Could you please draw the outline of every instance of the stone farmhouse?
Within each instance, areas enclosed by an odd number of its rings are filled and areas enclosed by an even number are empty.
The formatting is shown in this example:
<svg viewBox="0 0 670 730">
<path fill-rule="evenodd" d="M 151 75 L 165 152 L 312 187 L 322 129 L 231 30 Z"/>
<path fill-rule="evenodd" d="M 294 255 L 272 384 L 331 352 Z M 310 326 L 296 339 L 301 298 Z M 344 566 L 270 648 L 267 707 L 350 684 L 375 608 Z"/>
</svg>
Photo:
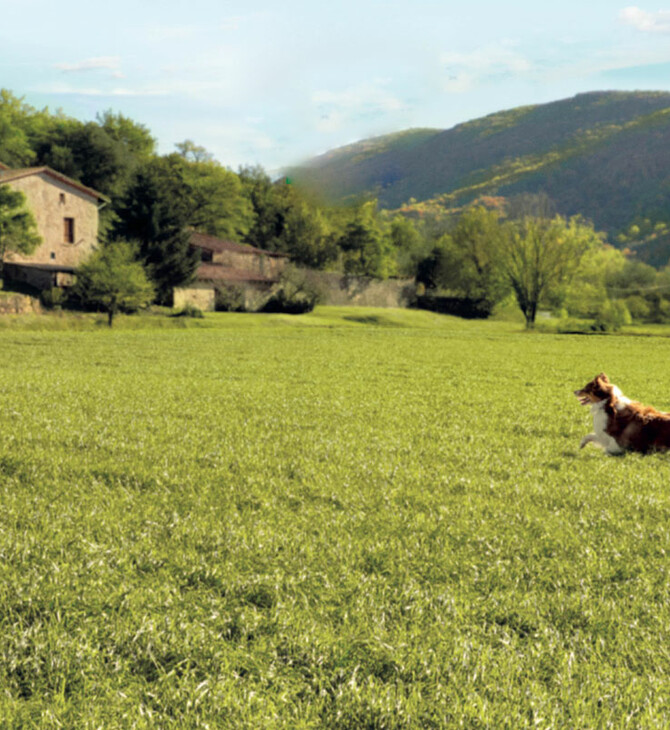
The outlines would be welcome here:
<svg viewBox="0 0 670 730">
<path fill-rule="evenodd" d="M 4 275 L 8 278 L 28 284 L 40 290 L 48 289 L 54 286 L 68 286 L 73 283 L 75 270 L 91 253 L 97 245 L 99 211 L 109 200 L 99 192 L 87 187 L 48 167 L 37 167 L 18 169 L 11 169 L 0 163 L 0 185 L 5 184 L 24 193 L 28 206 L 34 215 L 42 242 L 31 256 L 26 256 L 15 253 L 5 254 Z"/>
<path fill-rule="evenodd" d="M 196 306 L 205 311 L 215 310 L 217 290 L 236 289 L 244 302 L 245 309 L 255 309 L 256 303 L 264 301 L 278 282 L 289 258 L 286 254 L 271 252 L 247 245 L 221 239 L 197 232 L 191 232 L 190 245 L 200 252 L 201 261 L 196 272 L 194 281 L 188 287 L 174 289 L 174 307 L 183 307 L 189 305 Z"/>
</svg>

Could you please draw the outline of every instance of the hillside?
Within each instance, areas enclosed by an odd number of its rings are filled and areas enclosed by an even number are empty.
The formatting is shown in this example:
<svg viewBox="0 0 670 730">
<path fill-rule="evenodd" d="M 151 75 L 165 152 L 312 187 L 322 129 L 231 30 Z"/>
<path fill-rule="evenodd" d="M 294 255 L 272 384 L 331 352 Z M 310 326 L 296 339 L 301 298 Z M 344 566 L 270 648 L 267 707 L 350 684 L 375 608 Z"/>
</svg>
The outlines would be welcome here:
<svg viewBox="0 0 670 730">
<path fill-rule="evenodd" d="M 509 196 L 524 192 L 545 192 L 554 200 L 560 213 L 567 215 L 580 213 L 593 220 L 597 227 L 613 233 L 625 229 L 635 218 L 669 219 L 670 215 L 670 92 L 594 92 L 547 104 L 523 107 L 497 113 L 445 130 L 413 130 L 365 141 L 330 152 L 290 171 L 294 180 L 332 202 L 343 202 L 376 195 L 383 207 L 396 209 L 411 198 L 447 207 L 459 206 L 482 195 Z"/>
</svg>

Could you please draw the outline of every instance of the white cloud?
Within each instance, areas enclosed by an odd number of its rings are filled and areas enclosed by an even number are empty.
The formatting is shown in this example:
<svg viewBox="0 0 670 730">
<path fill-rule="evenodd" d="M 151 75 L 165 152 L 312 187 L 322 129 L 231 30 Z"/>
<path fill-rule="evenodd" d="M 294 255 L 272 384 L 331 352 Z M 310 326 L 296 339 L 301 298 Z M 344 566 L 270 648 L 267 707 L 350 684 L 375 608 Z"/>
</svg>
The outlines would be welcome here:
<svg viewBox="0 0 670 730">
<path fill-rule="evenodd" d="M 479 84 L 481 81 L 505 75 L 525 74 L 532 70 L 532 64 L 522 55 L 513 49 L 513 44 L 507 43 L 498 45 L 483 47 L 467 53 L 453 52 L 445 52 L 440 55 L 440 63 L 447 75 L 442 85 L 446 91 L 456 93 L 467 91 Z"/>
<path fill-rule="evenodd" d="M 166 95 L 167 91 L 157 88 L 144 88 L 136 90 L 122 87 L 107 89 L 92 87 L 85 87 L 81 88 L 65 84 L 56 83 L 47 85 L 35 87 L 31 90 L 37 93 L 50 94 L 72 95 L 98 97 L 136 97 L 157 96 Z"/>
<path fill-rule="evenodd" d="M 339 91 L 329 91 L 323 90 L 314 92 L 311 97 L 311 101 L 318 111 L 317 130 L 324 132 L 334 132 L 345 126 L 351 119 L 372 116 L 382 116 L 389 113 L 399 112 L 405 108 L 405 103 L 384 88 L 388 81 L 376 81 L 372 83 L 364 83 Z"/>
<path fill-rule="evenodd" d="M 653 13 L 642 9 L 636 6 L 630 6 L 621 10 L 619 16 L 624 23 L 631 25 L 640 31 L 660 33 L 670 33 L 670 11 L 665 11 L 661 10 Z"/>
<path fill-rule="evenodd" d="M 59 63 L 53 64 L 53 67 L 66 73 L 81 72 L 99 70 L 108 70 L 114 72 L 114 74 L 119 74 L 121 61 L 119 57 L 113 56 L 91 58 L 72 63 Z"/>
</svg>

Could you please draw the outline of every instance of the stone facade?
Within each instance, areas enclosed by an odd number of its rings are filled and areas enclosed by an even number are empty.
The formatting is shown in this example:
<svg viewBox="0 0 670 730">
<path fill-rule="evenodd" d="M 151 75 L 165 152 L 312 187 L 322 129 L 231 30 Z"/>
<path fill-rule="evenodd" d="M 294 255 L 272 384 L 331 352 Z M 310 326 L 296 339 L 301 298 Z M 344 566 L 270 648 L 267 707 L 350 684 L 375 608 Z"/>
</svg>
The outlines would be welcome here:
<svg viewBox="0 0 670 730">
<path fill-rule="evenodd" d="M 204 311 L 215 311 L 216 295 L 214 287 L 208 283 L 196 283 L 188 287 L 175 288 L 173 294 L 173 307 L 177 309 L 182 309 L 188 306 L 192 306 Z"/>
<path fill-rule="evenodd" d="M 0 169 L 0 184 L 7 184 L 24 194 L 29 208 L 35 217 L 38 232 L 43 241 L 30 256 L 9 252 L 4 260 L 13 266 L 7 267 L 6 273 L 40 289 L 55 285 L 66 286 L 72 283 L 74 270 L 91 254 L 97 244 L 99 209 L 106 199 L 100 194 L 46 167 L 20 170 Z"/>
<path fill-rule="evenodd" d="M 192 231 L 190 242 L 192 247 L 200 252 L 201 262 L 196 272 L 194 282 L 187 287 L 177 288 L 173 291 L 173 306 L 178 309 L 188 305 L 196 306 L 204 311 L 212 311 L 217 308 L 217 300 L 232 299 L 239 301 L 239 306 L 246 311 L 255 311 L 265 303 L 278 283 L 289 259 L 288 255 L 263 250 L 252 246 L 222 239 Z"/>
</svg>

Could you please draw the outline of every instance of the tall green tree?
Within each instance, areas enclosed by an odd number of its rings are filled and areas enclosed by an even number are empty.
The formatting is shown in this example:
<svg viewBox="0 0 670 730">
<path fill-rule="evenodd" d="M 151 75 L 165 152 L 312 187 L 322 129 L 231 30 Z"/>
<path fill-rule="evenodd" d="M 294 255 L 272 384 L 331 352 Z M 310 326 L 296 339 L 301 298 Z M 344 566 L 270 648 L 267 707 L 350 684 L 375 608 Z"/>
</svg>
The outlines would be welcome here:
<svg viewBox="0 0 670 730">
<path fill-rule="evenodd" d="M 22 167 L 34 162 L 34 153 L 30 143 L 29 134 L 32 119 L 36 113 L 34 109 L 5 89 L 0 89 L 0 162 L 12 167 Z"/>
<path fill-rule="evenodd" d="M 123 146 L 127 153 L 133 157 L 139 162 L 147 159 L 156 153 L 156 140 L 151 134 L 147 127 L 134 121 L 120 113 L 115 113 L 111 110 L 107 110 L 95 116 L 97 123 L 106 134 L 113 140 Z"/>
<path fill-rule="evenodd" d="M 244 241 L 256 247 L 272 251 L 277 251 L 281 245 L 281 237 L 284 229 L 286 214 L 286 205 L 277 194 L 275 185 L 261 166 L 247 166 L 239 169 L 238 173 L 244 192 L 252 207 L 252 220 L 249 228 L 244 237 Z"/>
<path fill-rule="evenodd" d="M 445 253 L 442 271 L 441 286 L 452 291 L 459 296 L 478 301 L 489 311 L 509 293 L 509 286 L 498 257 L 499 243 L 503 233 L 499 213 L 481 206 L 476 206 L 467 209 L 461 216 L 451 234 L 444 239 Z"/>
<path fill-rule="evenodd" d="M 286 210 L 281 238 L 280 250 L 290 255 L 292 261 L 297 264 L 312 268 L 321 269 L 337 259 L 338 251 L 328 221 L 321 211 L 302 200 L 297 200 Z"/>
<path fill-rule="evenodd" d="M 293 185 L 287 184 L 284 180 L 273 183 L 260 166 L 241 168 L 239 174 L 244 192 L 252 206 L 252 221 L 244 240 L 252 245 L 271 251 L 277 251 L 288 254 L 295 263 L 314 268 L 323 268 L 337 259 L 338 249 L 335 243 L 336 234 L 335 229 L 325 212 Z"/>
<path fill-rule="evenodd" d="M 23 193 L 13 189 L 8 185 L 0 185 L 0 280 L 3 275 L 3 266 L 5 255 L 10 252 L 14 252 L 29 255 L 39 246 L 42 240 L 37 231 L 35 217 L 26 207 L 26 200 Z"/>
<path fill-rule="evenodd" d="M 524 315 L 527 329 L 533 328 L 540 302 L 550 290 L 568 279 L 577 269 L 584 254 L 592 247 L 602 245 L 602 236 L 594 231 L 593 226 L 576 216 L 568 220 L 557 216 L 552 219 L 526 217 L 506 223 L 504 235 L 500 239 L 498 256 L 504 274 L 507 278 L 515 294 L 519 307 Z"/>
<path fill-rule="evenodd" d="M 410 219 L 402 215 L 397 215 L 391 220 L 389 232 L 390 239 L 395 251 L 398 272 L 400 276 L 412 277 L 416 275 L 419 262 L 426 257 L 428 250 L 427 242 Z"/>
<path fill-rule="evenodd" d="M 177 155 L 150 159 L 139 168 L 119 207 L 119 219 L 115 226 L 114 235 L 127 240 L 133 240 L 139 243 L 138 255 L 156 288 L 158 302 L 170 304 L 173 287 L 181 286 L 191 281 L 199 261 L 199 255 L 189 246 L 189 201 L 190 189 L 183 179 L 181 161 Z"/>
<path fill-rule="evenodd" d="M 75 294 L 83 304 L 100 308 L 108 314 L 108 325 L 112 328 L 114 316 L 121 311 L 135 311 L 150 304 L 155 294 L 154 287 L 148 279 L 143 267 L 136 259 L 136 253 L 130 244 L 118 241 L 100 249 L 78 268 Z"/>
<path fill-rule="evenodd" d="M 368 201 L 360 206 L 355 212 L 352 219 L 345 227 L 344 231 L 336 242 L 342 252 L 344 272 L 349 274 L 369 276 L 377 278 L 385 278 L 396 273 L 396 263 L 392 244 L 390 238 L 380 222 L 376 213 L 376 201 Z"/>
<path fill-rule="evenodd" d="M 220 164 L 204 149 L 188 140 L 176 146 L 180 151 L 177 157 L 180 161 L 181 175 L 182 179 L 189 189 L 188 200 L 188 219 L 189 225 L 201 232 L 227 239 L 242 240 L 251 226 L 253 215 L 251 203 L 244 193 L 242 184 L 238 175 Z"/>
</svg>

